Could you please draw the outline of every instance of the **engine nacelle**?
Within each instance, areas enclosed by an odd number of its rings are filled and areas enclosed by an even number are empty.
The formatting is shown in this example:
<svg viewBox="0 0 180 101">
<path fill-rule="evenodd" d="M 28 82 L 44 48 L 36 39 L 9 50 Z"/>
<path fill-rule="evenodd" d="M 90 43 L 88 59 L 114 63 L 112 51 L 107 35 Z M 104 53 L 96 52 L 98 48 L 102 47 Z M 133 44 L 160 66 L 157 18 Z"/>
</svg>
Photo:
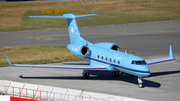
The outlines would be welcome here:
<svg viewBox="0 0 180 101">
<path fill-rule="evenodd" d="M 111 49 L 116 51 L 120 51 L 120 47 L 116 44 L 114 43 L 105 42 L 101 43 L 97 43 L 94 45 L 101 47 Z"/>
<path fill-rule="evenodd" d="M 73 54 L 77 56 L 83 57 L 84 56 L 88 56 L 90 54 L 90 50 L 89 49 L 86 45 L 76 44 L 69 44 L 67 47 L 68 50 Z"/>
</svg>

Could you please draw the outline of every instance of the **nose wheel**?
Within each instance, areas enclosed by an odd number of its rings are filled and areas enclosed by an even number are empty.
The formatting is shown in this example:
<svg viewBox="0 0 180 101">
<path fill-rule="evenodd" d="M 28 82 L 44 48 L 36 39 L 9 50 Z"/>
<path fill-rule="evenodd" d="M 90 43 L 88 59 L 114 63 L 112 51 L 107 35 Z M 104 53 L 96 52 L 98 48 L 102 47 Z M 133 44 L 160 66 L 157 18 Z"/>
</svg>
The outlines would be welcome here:
<svg viewBox="0 0 180 101">
<path fill-rule="evenodd" d="M 139 88 L 142 88 L 143 86 L 142 82 L 141 84 L 140 82 L 138 85 Z"/>
<path fill-rule="evenodd" d="M 143 88 L 143 82 L 141 78 L 139 76 L 138 79 L 138 86 L 139 88 Z"/>
</svg>

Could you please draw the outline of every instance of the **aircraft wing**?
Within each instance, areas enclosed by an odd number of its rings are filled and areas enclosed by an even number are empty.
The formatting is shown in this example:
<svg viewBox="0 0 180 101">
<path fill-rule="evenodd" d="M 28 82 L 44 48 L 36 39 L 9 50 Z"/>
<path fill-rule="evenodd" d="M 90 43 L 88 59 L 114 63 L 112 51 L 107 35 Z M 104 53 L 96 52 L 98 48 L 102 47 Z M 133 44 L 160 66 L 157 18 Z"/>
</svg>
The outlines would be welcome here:
<svg viewBox="0 0 180 101">
<path fill-rule="evenodd" d="M 162 58 L 150 60 L 146 60 L 146 63 L 149 65 L 160 63 L 170 61 L 175 60 L 175 58 L 165 57 L 167 58 Z"/>
<path fill-rule="evenodd" d="M 4 53 L 5 55 L 9 64 L 10 65 L 16 67 L 21 67 L 36 68 L 49 68 L 64 69 L 73 69 L 88 70 L 96 70 L 107 71 L 108 69 L 103 66 L 81 66 L 67 65 L 33 65 L 19 64 L 11 64 L 10 60 L 9 59 L 5 52 Z"/>
<path fill-rule="evenodd" d="M 169 57 L 162 58 L 149 60 L 146 60 L 146 62 L 148 65 L 160 63 L 174 60 L 176 59 L 173 57 L 172 46 L 170 45 L 169 53 Z"/>
</svg>

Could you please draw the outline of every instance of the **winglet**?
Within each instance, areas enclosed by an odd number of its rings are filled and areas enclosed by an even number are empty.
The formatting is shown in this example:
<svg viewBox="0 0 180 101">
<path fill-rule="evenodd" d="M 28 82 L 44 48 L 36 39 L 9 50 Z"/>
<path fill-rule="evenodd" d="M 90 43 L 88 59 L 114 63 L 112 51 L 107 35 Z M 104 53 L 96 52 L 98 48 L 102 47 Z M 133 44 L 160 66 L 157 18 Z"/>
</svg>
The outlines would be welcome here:
<svg viewBox="0 0 180 101">
<path fill-rule="evenodd" d="M 4 53 L 9 64 L 9 65 L 13 66 L 12 65 L 8 57 L 5 52 Z"/>
<path fill-rule="evenodd" d="M 174 58 L 172 48 L 171 44 L 170 46 L 169 53 L 169 58 Z"/>
</svg>

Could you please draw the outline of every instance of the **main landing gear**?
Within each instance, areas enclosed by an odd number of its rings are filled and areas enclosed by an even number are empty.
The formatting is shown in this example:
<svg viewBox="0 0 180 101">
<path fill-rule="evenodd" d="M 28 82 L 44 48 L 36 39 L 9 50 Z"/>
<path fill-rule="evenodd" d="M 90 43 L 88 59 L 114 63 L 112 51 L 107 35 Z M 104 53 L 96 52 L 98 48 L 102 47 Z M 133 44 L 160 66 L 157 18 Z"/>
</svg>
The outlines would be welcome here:
<svg viewBox="0 0 180 101">
<path fill-rule="evenodd" d="M 138 87 L 141 88 L 143 87 L 143 82 L 141 78 L 142 77 L 138 77 Z"/>
<path fill-rule="evenodd" d="M 88 71 L 89 70 L 84 70 L 82 74 L 84 79 L 89 79 L 90 75 Z"/>
<path fill-rule="evenodd" d="M 112 75 L 114 78 L 118 78 L 120 73 L 119 71 L 114 71 L 112 74 Z"/>
</svg>

